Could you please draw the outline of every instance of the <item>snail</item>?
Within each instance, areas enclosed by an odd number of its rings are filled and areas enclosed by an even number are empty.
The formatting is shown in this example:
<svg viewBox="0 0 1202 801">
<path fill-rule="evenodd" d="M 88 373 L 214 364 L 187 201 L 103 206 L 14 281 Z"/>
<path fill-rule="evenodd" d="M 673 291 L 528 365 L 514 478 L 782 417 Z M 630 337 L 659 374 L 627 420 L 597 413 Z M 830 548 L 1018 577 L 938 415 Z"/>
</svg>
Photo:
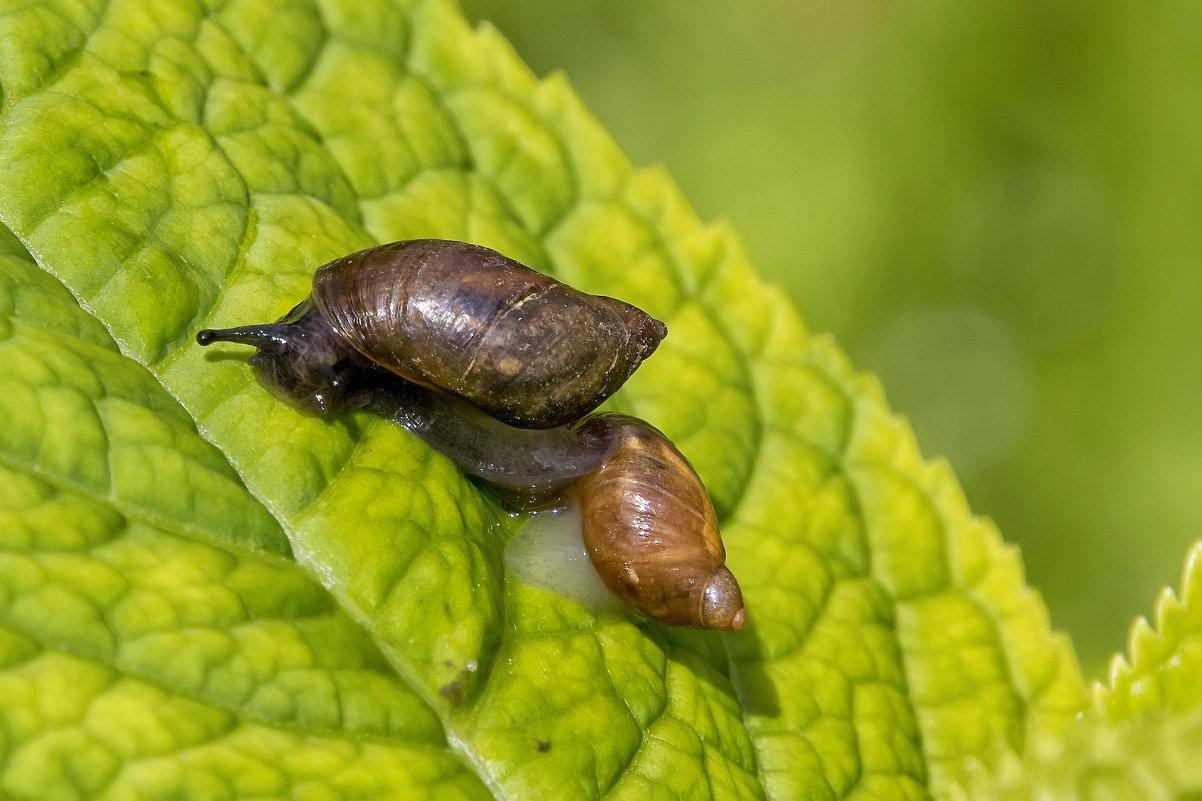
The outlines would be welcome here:
<svg viewBox="0 0 1202 801">
<path fill-rule="evenodd" d="M 579 508 L 584 548 L 598 575 L 611 592 L 636 611 L 671 625 L 721 629 L 742 629 L 746 615 L 739 586 L 727 567 L 711 501 L 695 471 L 665 435 L 644 421 L 620 414 L 586 414 L 616 390 L 667 334 L 664 325 L 637 308 L 610 298 L 586 295 L 485 248 L 437 239 L 388 244 L 331 262 L 318 270 L 312 296 L 277 323 L 199 332 L 200 345 L 229 340 L 258 347 L 250 360 L 263 384 L 275 394 L 323 417 L 351 408 L 365 408 L 396 422 L 497 492 L 509 504 L 523 511 L 548 506 L 566 497 Z"/>
<path fill-rule="evenodd" d="M 628 605 L 654 619 L 674 625 L 718 629 L 742 629 L 746 617 L 740 587 L 725 563 L 725 553 L 710 498 L 692 466 L 666 436 L 642 419 L 618 414 L 597 414 L 585 420 L 575 432 L 584 439 L 606 443 L 607 455 L 599 469 L 582 475 L 571 487 L 580 502 L 583 540 L 592 563 L 606 586 Z"/>
<path fill-rule="evenodd" d="M 364 374 L 378 366 L 414 383 L 450 392 L 509 425 L 525 428 L 551 428 L 577 421 L 616 391 L 667 334 L 665 325 L 636 307 L 616 299 L 586 294 L 487 248 L 461 242 L 425 239 L 396 242 L 364 250 L 332 261 L 316 270 L 311 296 L 274 324 L 203 330 L 196 337 L 200 345 L 229 340 L 258 347 L 250 362 L 269 391 L 321 416 L 333 416 L 362 401 L 358 392 Z"/>
</svg>

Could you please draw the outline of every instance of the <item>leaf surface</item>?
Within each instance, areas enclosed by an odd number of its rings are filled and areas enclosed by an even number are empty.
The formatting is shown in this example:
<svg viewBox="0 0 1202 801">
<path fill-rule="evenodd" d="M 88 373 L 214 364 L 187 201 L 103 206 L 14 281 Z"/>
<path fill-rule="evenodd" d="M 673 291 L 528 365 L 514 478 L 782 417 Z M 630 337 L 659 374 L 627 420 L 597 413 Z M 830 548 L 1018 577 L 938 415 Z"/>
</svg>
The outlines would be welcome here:
<svg viewBox="0 0 1202 801">
<path fill-rule="evenodd" d="M 67 291 L 6 239 L 0 257 L 0 357 L 9 368 L 0 416 L 5 445 L 0 466 L 0 691 L 5 753 L 0 788 L 18 798 L 121 798 L 210 797 L 226 789 L 238 796 L 316 792 L 387 798 L 406 793 L 456 790 L 487 798 L 482 786 L 447 749 L 440 722 L 430 708 L 394 674 L 372 640 L 307 572 L 285 557 L 287 542 L 271 516 L 250 496 L 219 452 L 198 435 L 186 414 L 143 367 L 120 354 L 102 327 L 78 307 Z"/>
<path fill-rule="evenodd" d="M 1156 603 L 1153 624 L 1142 618 L 1134 623 L 1130 634 L 1127 654 L 1114 656 L 1108 684 L 1095 688 L 1094 699 L 1097 710 L 1116 721 L 1190 711 L 1202 704 L 1202 542 L 1195 545 L 1185 562 L 1179 594 L 1166 587 Z"/>
<path fill-rule="evenodd" d="M 1202 751 L 1202 665 L 1197 642 L 1202 631 L 1202 613 L 1199 601 L 1199 566 L 1202 544 L 1196 545 L 1186 559 L 1179 595 L 1166 587 L 1155 605 L 1154 626 L 1141 618 L 1133 624 L 1126 656 L 1115 655 L 1108 684 L 1094 687 L 1094 706 L 1065 732 L 1036 731 L 1019 756 L 1013 753 L 1001 760 L 997 771 L 971 770 L 962 790 L 968 798 L 980 801 L 1074 801 L 1099 798 L 1133 801 L 1196 798 L 1202 791 L 1202 766 L 1197 757 Z"/>
<path fill-rule="evenodd" d="M 1197 798 L 1202 791 L 1202 768 L 1196 755 L 1202 750 L 1202 707 L 1175 714 L 1164 709 L 1131 720 L 1113 721 L 1094 714 L 1084 717 L 1062 735 L 1034 735 L 1021 760 L 1015 756 L 1002 760 L 1001 768 L 993 773 L 982 771 L 971 773 L 963 789 L 957 789 L 955 797 L 977 801 L 1088 801 L 1095 798 L 1116 801 L 1165 801 Z"/>
<path fill-rule="evenodd" d="M 283 571 L 335 617 L 330 655 L 369 669 L 383 707 L 358 729 L 353 715 L 297 718 L 273 741 L 273 718 L 221 696 L 233 679 L 213 680 L 208 697 L 150 656 L 140 672 L 65 644 L 46 669 L 47 682 L 90 670 L 214 709 L 228 725 L 274 744 L 205 752 L 214 772 L 229 757 L 260 759 L 298 748 L 302 771 L 349 753 L 404 767 L 404 780 L 443 795 L 489 791 L 502 798 L 943 798 L 976 760 L 990 762 L 999 743 L 1019 748 L 1030 725 L 1063 726 L 1083 705 L 1083 686 L 1065 640 L 1051 633 L 1040 601 L 1023 586 L 1019 561 L 989 524 L 972 517 L 947 467 L 923 462 L 907 427 L 891 415 L 875 382 L 856 373 L 829 338 L 810 335 L 779 293 L 759 283 L 729 230 L 702 227 L 662 171 L 635 171 L 559 77 L 537 82 L 492 29 L 471 30 L 449 3 L 394 0 L 124 0 L 1 2 L 0 216 L 40 266 L 60 280 L 95 320 L 75 309 L 15 342 L 64 367 L 24 378 L 4 427 L 5 463 L 58 506 L 86 503 L 173 539 Z M 415 237 L 460 238 L 493 247 L 581 288 L 633 301 L 667 322 L 671 336 L 611 403 L 662 428 L 698 468 L 720 513 L 731 566 L 745 589 L 751 624 L 738 634 L 684 632 L 585 607 L 508 578 L 502 552 L 514 525 L 497 500 L 395 426 L 361 413 L 328 424 L 301 416 L 256 385 L 237 348 L 208 353 L 191 342 L 198 328 L 274 320 L 305 296 L 316 265 L 373 243 Z M 138 408 L 117 439 L 87 438 L 85 410 L 119 380 Z M 77 617 L 51 598 L 31 620 L 12 616 L 14 654 L 61 645 L 42 617 Z M 17 411 L 49 415 L 62 388 L 75 400 L 59 413 L 69 444 L 16 421 Z M 192 587 L 222 588 L 231 580 L 220 572 L 164 578 L 204 611 L 211 602 Z M 10 315 L 15 333 L 62 287 L 32 283 Z M 127 441 L 141 459 L 156 452 L 175 473 L 142 463 L 121 473 L 112 457 Z M 47 763 L 8 760 L 13 791 L 24 793 Z M 303 796 L 301 775 L 266 791 L 236 783 L 231 795 Z M 193 762 L 175 753 L 156 762 L 165 780 L 184 782 Z M 251 571 L 245 592 L 267 592 L 278 580 Z M 38 740 L 37 731 L 2 743 L 11 752 Z M 24 588 L 26 567 L 15 566 L 0 577 Z M 70 574 L 49 574 L 46 592 L 70 585 Z M 396 789 L 373 784 L 362 797 L 395 797 Z M 282 600 L 289 632 L 305 617 Z M 106 618 L 91 637 L 122 638 Z M 313 660 L 325 659 L 323 641 L 309 640 Z M 108 766 L 142 759 L 122 751 Z M 214 620 L 214 637 L 238 624 Z"/>
</svg>

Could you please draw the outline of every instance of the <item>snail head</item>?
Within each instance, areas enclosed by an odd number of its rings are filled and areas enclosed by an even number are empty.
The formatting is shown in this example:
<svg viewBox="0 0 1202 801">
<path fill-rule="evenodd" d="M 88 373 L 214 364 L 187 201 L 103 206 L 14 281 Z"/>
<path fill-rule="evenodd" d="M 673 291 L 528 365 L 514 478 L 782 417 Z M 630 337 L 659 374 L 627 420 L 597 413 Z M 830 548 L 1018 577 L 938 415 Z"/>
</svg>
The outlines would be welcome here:
<svg viewBox="0 0 1202 801">
<path fill-rule="evenodd" d="M 199 345 L 206 346 L 215 342 L 232 342 L 254 346 L 259 350 L 248 360 L 261 384 L 274 395 L 294 405 L 302 411 L 322 417 L 335 416 L 356 402 L 356 374 L 367 367 L 312 304 L 310 299 L 294 308 L 276 323 L 244 326 L 226 329 L 204 329 L 195 336 Z"/>
</svg>

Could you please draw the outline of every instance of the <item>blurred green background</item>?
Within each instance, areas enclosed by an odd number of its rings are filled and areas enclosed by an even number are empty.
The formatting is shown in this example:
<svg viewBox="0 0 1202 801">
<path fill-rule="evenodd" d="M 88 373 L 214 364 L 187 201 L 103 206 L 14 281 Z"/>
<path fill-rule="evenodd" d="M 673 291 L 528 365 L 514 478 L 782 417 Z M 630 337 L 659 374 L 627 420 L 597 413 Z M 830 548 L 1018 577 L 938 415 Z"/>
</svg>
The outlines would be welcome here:
<svg viewBox="0 0 1202 801">
<path fill-rule="evenodd" d="M 670 0 L 461 0 L 470 18 L 492 20 L 540 75 L 560 68 L 637 164 L 665 163 L 704 219 L 730 218 L 761 274 L 788 289 L 813 330 L 833 332 L 860 366 L 879 373 L 895 409 L 909 416 L 926 454 L 950 459 L 976 512 L 995 518 L 1007 538 L 1023 548 L 1029 581 L 1045 594 L 1056 626 L 1070 633 L 1088 670 L 1097 678 L 1108 654 L 1123 647 L 1130 620 L 1150 611 L 1158 588 L 1176 582 L 1189 542 L 1202 535 L 1202 268 L 1202 4 L 1177 0 L 968 4 L 950 1 Z"/>
</svg>

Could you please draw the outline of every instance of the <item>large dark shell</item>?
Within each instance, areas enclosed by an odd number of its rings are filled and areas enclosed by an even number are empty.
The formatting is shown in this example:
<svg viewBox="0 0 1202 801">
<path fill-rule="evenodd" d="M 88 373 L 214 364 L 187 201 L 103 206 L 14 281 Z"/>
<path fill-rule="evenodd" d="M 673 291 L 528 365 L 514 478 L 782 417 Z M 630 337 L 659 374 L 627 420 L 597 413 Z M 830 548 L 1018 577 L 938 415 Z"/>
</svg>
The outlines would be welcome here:
<svg viewBox="0 0 1202 801">
<path fill-rule="evenodd" d="M 579 478 L 573 490 L 581 504 L 582 534 L 589 556 L 606 586 L 627 604 L 652 618 L 678 626 L 736 628 L 742 627 L 742 596 L 737 584 L 724 567 L 725 554 L 710 497 L 689 462 L 663 434 L 643 420 L 621 415 L 596 415 L 581 426 L 580 434 L 600 440 L 608 438 L 612 453 L 601 470 Z M 726 576 L 713 584 L 719 597 L 710 597 L 710 611 L 703 610 L 706 590 L 720 573 Z M 715 602 L 729 612 L 715 611 Z"/>
<path fill-rule="evenodd" d="M 376 247 L 340 258 L 320 268 L 314 278 L 313 301 L 334 327 L 360 354 L 411 381 L 452 392 L 508 424 L 527 428 L 547 428 L 574 422 L 596 407 L 620 387 L 667 333 L 664 325 L 636 307 L 615 299 L 583 293 L 487 248 L 455 241 L 411 240 Z"/>
</svg>

